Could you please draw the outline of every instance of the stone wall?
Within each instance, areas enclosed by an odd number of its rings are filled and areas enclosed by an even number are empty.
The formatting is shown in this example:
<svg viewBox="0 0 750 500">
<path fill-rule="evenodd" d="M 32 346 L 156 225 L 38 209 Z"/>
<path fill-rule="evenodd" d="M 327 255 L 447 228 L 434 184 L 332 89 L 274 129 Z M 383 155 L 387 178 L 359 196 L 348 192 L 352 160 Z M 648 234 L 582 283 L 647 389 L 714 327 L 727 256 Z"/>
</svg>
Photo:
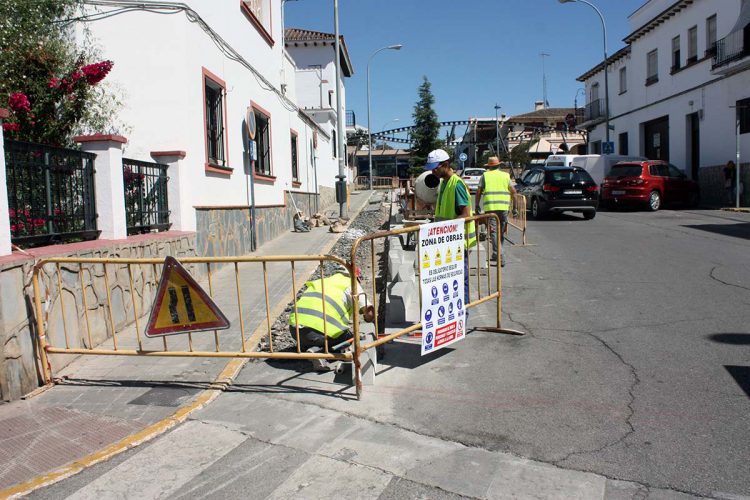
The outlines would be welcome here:
<svg viewBox="0 0 750 500">
<path fill-rule="evenodd" d="M 197 256 L 228 256 L 245 255 L 251 253 L 251 212 L 249 207 L 239 207 L 217 208 L 200 208 L 196 209 L 197 223 Z M 309 216 L 316 212 L 316 207 L 321 211 L 335 202 L 335 189 L 326 187 L 320 187 L 320 196 L 316 206 L 317 195 L 313 193 L 295 193 L 285 192 L 285 206 L 256 207 L 256 239 L 259 247 L 287 231 L 293 230 L 294 205 L 290 199 L 293 195 L 297 208 Z"/>
<path fill-rule="evenodd" d="M 37 249 L 36 258 L 15 255 L 0 262 L 0 400 L 15 400 L 39 387 L 40 379 L 36 358 L 36 318 L 32 278 L 34 265 L 42 258 L 49 256 L 90 257 L 98 258 L 111 257 L 160 257 L 171 255 L 178 258 L 195 255 L 195 233 L 167 233 L 163 235 L 142 235 L 108 245 L 106 241 L 100 241 Z M 65 325 L 69 347 L 87 347 L 91 344 L 97 345 L 112 335 L 109 318 L 103 265 L 84 265 L 82 287 L 77 264 L 61 264 L 59 281 L 62 285 L 62 300 L 58 282 L 58 273 L 56 264 L 43 265 L 40 275 L 42 306 L 45 311 L 48 341 L 53 346 L 62 347 L 66 345 Z M 131 293 L 136 293 L 136 306 L 141 316 L 150 310 L 157 283 L 153 265 L 132 266 L 134 284 L 131 290 L 127 266 L 108 265 L 107 270 L 111 299 L 113 321 L 118 332 L 133 322 Z M 53 356 L 53 370 L 57 370 L 74 360 L 73 355 Z M 91 335 L 90 342 L 83 302 L 84 290 Z M 63 304 L 66 323 L 63 325 Z M 157 265 L 156 273 L 162 268 Z"/>
<path fill-rule="evenodd" d="M 734 206 L 734 199 L 730 205 L 724 185 L 725 182 L 723 170 L 725 165 L 702 167 L 699 171 L 699 180 L 701 192 L 701 199 L 704 204 L 720 206 Z M 746 205 L 750 199 L 750 163 L 743 163 L 740 171 L 741 177 L 741 181 L 744 186 L 744 190 L 741 194 L 742 200 Z"/>
</svg>

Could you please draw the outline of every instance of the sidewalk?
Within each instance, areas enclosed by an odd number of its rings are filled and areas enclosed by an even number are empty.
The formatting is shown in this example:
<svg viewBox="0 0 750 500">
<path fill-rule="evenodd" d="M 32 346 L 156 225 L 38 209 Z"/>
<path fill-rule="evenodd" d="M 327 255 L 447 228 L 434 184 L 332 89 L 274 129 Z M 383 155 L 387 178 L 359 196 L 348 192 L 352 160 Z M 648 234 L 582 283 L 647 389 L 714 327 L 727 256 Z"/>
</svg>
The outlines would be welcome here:
<svg viewBox="0 0 750 500">
<path fill-rule="evenodd" d="M 221 358 L 178 358 L 111 356 L 82 356 L 55 375 L 66 380 L 27 400 L 0 405 L 0 490 L 34 478 L 99 451 L 130 436 L 130 447 L 150 437 L 136 434 L 156 424 L 165 430 L 187 418 L 190 411 L 206 404 L 220 392 L 207 390 L 215 380 L 234 377 L 244 361 Z M 240 278 L 247 350 L 253 350 L 260 335 L 266 333 L 266 299 L 263 287 L 262 264 L 248 263 L 240 265 Z M 314 255 L 327 253 L 341 235 L 328 232 L 324 226 L 305 233 L 288 232 L 263 246 L 255 255 Z M 234 265 L 227 265 L 213 275 L 214 299 L 232 324 L 231 328 L 219 333 L 222 350 L 241 347 L 239 313 L 235 285 Z M 272 323 L 292 296 L 291 266 L 272 262 L 268 267 L 269 304 Z M 213 331 L 192 334 L 194 350 L 215 350 Z M 370 192 L 359 192 L 352 196 L 350 214 L 352 219 L 366 206 L 370 196 Z M 295 265 L 296 287 L 301 288 L 317 263 L 300 263 Z M 118 347 L 122 349 L 136 347 L 135 327 L 118 334 Z M 187 336 L 169 337 L 170 350 L 187 349 Z M 161 339 L 144 340 L 144 350 L 152 343 L 161 346 Z M 205 277 L 200 283 L 208 291 Z"/>
</svg>

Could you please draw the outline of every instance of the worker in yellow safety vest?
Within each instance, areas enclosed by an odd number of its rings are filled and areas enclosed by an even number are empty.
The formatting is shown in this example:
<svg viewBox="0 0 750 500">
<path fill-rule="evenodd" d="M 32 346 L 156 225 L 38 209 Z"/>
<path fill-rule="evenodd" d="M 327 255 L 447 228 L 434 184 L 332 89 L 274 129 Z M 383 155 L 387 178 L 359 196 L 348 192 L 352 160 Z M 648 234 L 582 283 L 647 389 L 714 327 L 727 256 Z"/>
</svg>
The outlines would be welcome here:
<svg viewBox="0 0 750 500">
<path fill-rule="evenodd" d="M 297 340 L 297 329 L 299 328 L 300 349 L 309 352 L 323 352 L 327 335 L 329 352 L 343 349 L 353 337 L 349 325 L 355 302 L 365 321 L 372 322 L 375 314 L 374 307 L 367 304 L 365 293 L 359 294 L 357 299 L 352 297 L 351 280 L 348 270 L 343 266 L 338 266 L 334 274 L 328 277 L 307 282 L 305 289 L 296 302 L 296 306 L 289 318 L 290 332 L 293 339 Z M 332 367 L 324 360 L 315 359 L 312 364 L 317 371 L 328 371 Z M 358 281 L 360 279 L 359 270 L 355 269 Z"/>
<path fill-rule="evenodd" d="M 473 215 L 471 208 L 469 190 L 464 181 L 452 169 L 450 156 L 443 149 L 438 149 L 429 153 L 424 169 L 430 171 L 440 179 L 438 190 L 438 197 L 435 210 L 435 221 L 441 221 L 469 217 Z M 477 245 L 477 239 L 474 221 L 465 221 L 465 248 L 469 249 Z M 469 303 L 469 275 L 468 258 L 464 258 L 464 277 L 465 303 Z M 468 309 L 466 318 L 468 322 Z"/>
<path fill-rule="evenodd" d="M 501 226 L 499 238 L 501 246 L 501 266 L 504 267 L 506 262 L 503 250 L 503 244 L 507 228 L 508 212 L 512 207 L 512 198 L 517 193 L 511 182 L 509 173 L 498 168 L 501 164 L 498 157 L 492 155 L 484 166 L 489 169 L 482 174 L 475 197 L 475 206 L 477 213 L 481 212 L 480 201 L 484 195 L 483 209 L 486 214 L 495 214 L 500 218 Z M 496 262 L 498 256 L 497 239 L 497 220 L 493 217 L 489 219 L 489 235 L 493 249 L 491 259 Z"/>
</svg>

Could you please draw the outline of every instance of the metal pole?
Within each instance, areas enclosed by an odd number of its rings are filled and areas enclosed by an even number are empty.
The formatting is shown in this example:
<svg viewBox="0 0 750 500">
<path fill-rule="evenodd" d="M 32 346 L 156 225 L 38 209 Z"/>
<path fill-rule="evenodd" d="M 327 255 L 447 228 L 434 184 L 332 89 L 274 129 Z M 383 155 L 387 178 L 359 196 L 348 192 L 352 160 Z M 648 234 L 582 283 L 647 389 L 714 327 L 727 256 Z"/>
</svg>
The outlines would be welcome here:
<svg viewBox="0 0 750 500">
<path fill-rule="evenodd" d="M 345 148 L 340 147 L 345 141 L 345 134 L 342 117 L 341 84 L 341 68 L 339 23 L 338 0 L 334 0 L 335 48 L 336 89 L 336 95 L 337 143 L 335 145 L 338 155 L 339 171 L 337 177 L 337 192 L 342 192 L 340 186 L 345 183 L 346 176 L 345 171 Z M 339 200 L 340 211 L 339 212 L 340 217 L 344 216 L 346 200 L 342 196 Z"/>
<path fill-rule="evenodd" d="M 499 119 L 498 112 L 501 107 L 500 106 L 496 104 L 494 108 L 496 113 L 496 153 L 499 157 L 500 153 L 499 142 L 500 141 L 499 134 Z"/>
<path fill-rule="evenodd" d="M 735 196 L 736 208 L 740 208 L 740 188 L 741 152 L 740 129 L 740 109 L 739 106 L 736 110 L 736 157 L 735 180 Z"/>
</svg>

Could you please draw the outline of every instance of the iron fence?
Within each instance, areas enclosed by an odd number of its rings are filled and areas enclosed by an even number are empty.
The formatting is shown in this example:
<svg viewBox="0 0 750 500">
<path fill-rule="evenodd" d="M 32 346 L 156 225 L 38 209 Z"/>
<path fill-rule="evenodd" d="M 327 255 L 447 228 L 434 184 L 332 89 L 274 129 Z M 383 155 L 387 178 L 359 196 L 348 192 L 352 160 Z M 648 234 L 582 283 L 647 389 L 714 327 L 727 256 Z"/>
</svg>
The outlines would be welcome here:
<svg viewBox="0 0 750 500">
<path fill-rule="evenodd" d="M 747 33 L 750 27 L 746 27 L 745 30 L 737 31 L 717 41 L 715 47 L 712 48 L 712 53 L 713 59 L 712 68 L 724 66 L 744 58 L 750 54 L 750 46 L 745 42 L 750 37 Z"/>
<path fill-rule="evenodd" d="M 94 160 L 97 155 L 80 151 L 12 140 L 4 140 L 10 225 L 12 243 L 21 246 L 31 246 L 94 239 L 98 236 L 94 181 Z"/>
<path fill-rule="evenodd" d="M 168 165 L 123 158 L 122 162 L 123 168 L 124 192 L 127 230 L 128 234 L 135 234 L 167 230 L 170 226 L 169 217 L 170 211 L 168 206 L 167 185 L 168 180 L 167 171 Z"/>
<path fill-rule="evenodd" d="M 588 121 L 598 119 L 604 117 L 604 103 L 602 99 L 596 99 L 586 104 L 584 116 L 584 121 Z"/>
</svg>

